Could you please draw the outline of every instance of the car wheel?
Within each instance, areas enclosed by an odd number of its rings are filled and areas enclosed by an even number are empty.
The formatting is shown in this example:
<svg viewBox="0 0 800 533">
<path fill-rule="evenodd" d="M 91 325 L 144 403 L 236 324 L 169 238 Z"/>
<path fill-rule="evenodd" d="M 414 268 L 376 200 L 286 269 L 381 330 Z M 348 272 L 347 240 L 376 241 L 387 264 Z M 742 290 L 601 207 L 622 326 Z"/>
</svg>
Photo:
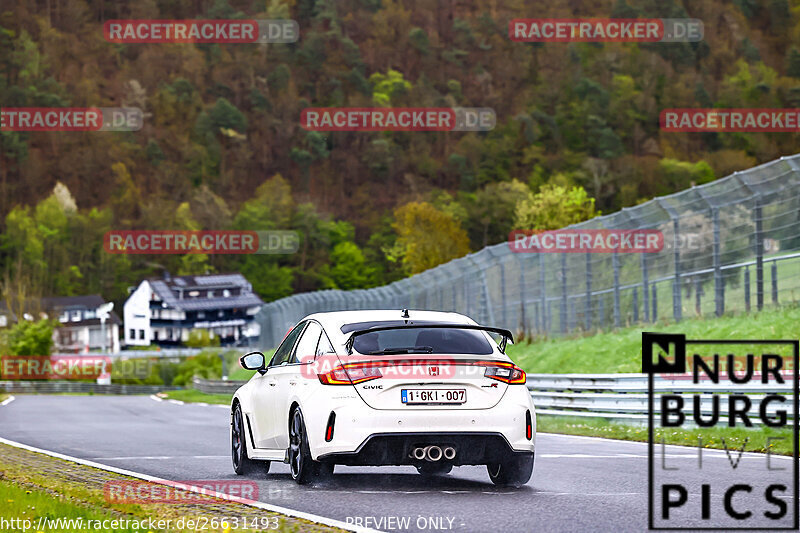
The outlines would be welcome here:
<svg viewBox="0 0 800 533">
<path fill-rule="evenodd" d="M 292 478 L 299 484 L 303 485 L 315 480 L 320 480 L 333 474 L 334 465 L 329 463 L 321 463 L 312 459 L 306 433 L 306 429 L 301 411 L 298 407 L 293 413 L 289 428 L 289 460 Z"/>
<path fill-rule="evenodd" d="M 440 463 L 424 463 L 416 466 L 418 472 L 423 475 L 444 475 L 448 473 L 452 470 L 453 466 L 452 464 Z"/>
<path fill-rule="evenodd" d="M 234 410 L 231 427 L 231 451 L 234 470 L 237 475 L 242 475 L 254 472 L 259 466 L 256 461 L 249 459 L 247 455 L 247 445 L 246 432 L 240 406 L 238 403 Z M 268 471 L 270 463 L 266 461 L 266 471 Z"/>
<path fill-rule="evenodd" d="M 496 486 L 503 486 L 518 487 L 526 484 L 531 479 L 534 462 L 534 454 L 515 454 L 499 462 L 487 464 L 487 468 L 490 479 Z"/>
</svg>

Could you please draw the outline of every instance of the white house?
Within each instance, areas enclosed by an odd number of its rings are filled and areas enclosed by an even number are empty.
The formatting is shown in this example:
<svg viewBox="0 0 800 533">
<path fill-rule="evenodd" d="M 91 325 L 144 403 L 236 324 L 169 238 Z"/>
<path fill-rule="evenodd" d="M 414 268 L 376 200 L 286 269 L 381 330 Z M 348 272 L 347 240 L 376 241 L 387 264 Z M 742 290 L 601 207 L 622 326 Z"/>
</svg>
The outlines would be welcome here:
<svg viewBox="0 0 800 533">
<path fill-rule="evenodd" d="M 191 330 L 208 330 L 212 336 L 219 337 L 223 345 L 237 344 L 259 335 L 259 328 L 253 318 L 264 303 L 253 291 L 250 283 L 240 273 L 188 276 L 171 276 L 167 274 L 162 278 L 151 278 L 143 280 L 137 287 L 132 288 L 123 310 L 125 346 L 133 347 L 154 344 L 162 346 L 177 346 L 187 342 Z"/>
</svg>

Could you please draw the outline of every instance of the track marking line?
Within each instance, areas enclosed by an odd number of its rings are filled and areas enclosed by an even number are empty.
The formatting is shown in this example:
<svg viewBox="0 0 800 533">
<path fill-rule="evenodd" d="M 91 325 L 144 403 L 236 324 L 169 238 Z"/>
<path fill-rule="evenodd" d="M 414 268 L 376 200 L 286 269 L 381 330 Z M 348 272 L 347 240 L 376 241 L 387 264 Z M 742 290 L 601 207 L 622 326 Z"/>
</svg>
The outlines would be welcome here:
<svg viewBox="0 0 800 533">
<path fill-rule="evenodd" d="M 132 456 L 110 457 L 93 457 L 92 460 L 157 460 L 190 459 L 229 459 L 230 455 L 196 455 L 194 456 Z"/>
<path fill-rule="evenodd" d="M 9 404 L 15 400 L 16 398 L 13 396 L 11 396 L 9 397 L 1 402 L 0 401 L 0 406 L 4 406 Z"/>
<path fill-rule="evenodd" d="M 192 402 L 187 402 L 171 399 L 166 399 L 167 402 L 179 405 L 195 405 L 205 407 L 216 407 L 225 409 L 229 409 L 229 405 L 217 404 L 209 404 L 205 402 L 200 402 L 196 403 Z M 161 398 L 154 394 L 149 396 L 152 400 L 160 402 L 164 402 L 165 398 Z"/>
<path fill-rule="evenodd" d="M 106 471 L 128 476 L 166 486 L 178 487 L 184 490 L 242 504 L 280 514 L 350 531 L 357 533 L 382 533 L 377 530 L 325 517 L 261 502 L 242 498 L 218 492 L 212 492 L 181 483 L 103 464 L 35 447 L 0 437 L 0 443 L 53 457 Z"/>
</svg>

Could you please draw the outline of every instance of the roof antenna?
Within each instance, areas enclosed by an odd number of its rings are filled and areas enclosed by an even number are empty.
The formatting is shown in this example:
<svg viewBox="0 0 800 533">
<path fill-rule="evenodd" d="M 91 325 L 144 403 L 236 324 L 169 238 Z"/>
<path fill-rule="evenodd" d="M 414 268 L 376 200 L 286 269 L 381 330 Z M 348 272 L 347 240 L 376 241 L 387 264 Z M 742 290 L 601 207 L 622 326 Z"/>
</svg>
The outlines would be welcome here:
<svg viewBox="0 0 800 533">
<path fill-rule="evenodd" d="M 403 309 L 402 312 L 402 318 L 410 318 L 409 314 L 409 310 L 407 309 Z"/>
</svg>

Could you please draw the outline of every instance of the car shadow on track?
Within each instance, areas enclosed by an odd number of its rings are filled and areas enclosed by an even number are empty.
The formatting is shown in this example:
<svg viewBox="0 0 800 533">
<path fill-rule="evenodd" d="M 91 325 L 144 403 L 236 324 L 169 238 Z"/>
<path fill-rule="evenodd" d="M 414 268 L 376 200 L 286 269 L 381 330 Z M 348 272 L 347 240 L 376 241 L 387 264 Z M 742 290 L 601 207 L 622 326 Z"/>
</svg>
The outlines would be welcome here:
<svg viewBox="0 0 800 533">
<path fill-rule="evenodd" d="M 453 474 L 438 476 L 423 476 L 414 472 L 404 473 L 386 473 L 338 472 L 327 479 L 313 482 L 308 488 L 331 490 L 350 490 L 362 492 L 366 491 L 383 492 L 402 491 L 411 493 L 416 492 L 445 492 L 449 491 L 468 492 L 518 493 L 527 491 L 534 492 L 534 487 L 527 485 L 519 488 L 497 487 L 489 481 L 483 482 L 472 479 L 466 479 Z M 289 483 L 296 486 L 289 474 L 267 474 L 266 479 L 274 482 Z"/>
</svg>

